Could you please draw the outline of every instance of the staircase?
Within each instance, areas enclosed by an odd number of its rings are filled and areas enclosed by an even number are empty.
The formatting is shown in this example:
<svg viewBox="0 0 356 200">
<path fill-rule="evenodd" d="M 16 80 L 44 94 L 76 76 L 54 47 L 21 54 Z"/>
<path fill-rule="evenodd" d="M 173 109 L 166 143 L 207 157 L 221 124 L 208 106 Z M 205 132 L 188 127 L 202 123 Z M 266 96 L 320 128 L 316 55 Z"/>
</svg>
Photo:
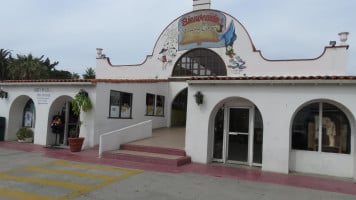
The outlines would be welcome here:
<svg viewBox="0 0 356 200">
<path fill-rule="evenodd" d="M 148 146 L 132 144 L 122 144 L 118 150 L 103 152 L 102 157 L 106 158 L 138 162 L 148 163 L 155 164 L 173 166 L 180 166 L 191 163 L 191 157 L 187 156 L 184 150 L 168 148 Z"/>
</svg>

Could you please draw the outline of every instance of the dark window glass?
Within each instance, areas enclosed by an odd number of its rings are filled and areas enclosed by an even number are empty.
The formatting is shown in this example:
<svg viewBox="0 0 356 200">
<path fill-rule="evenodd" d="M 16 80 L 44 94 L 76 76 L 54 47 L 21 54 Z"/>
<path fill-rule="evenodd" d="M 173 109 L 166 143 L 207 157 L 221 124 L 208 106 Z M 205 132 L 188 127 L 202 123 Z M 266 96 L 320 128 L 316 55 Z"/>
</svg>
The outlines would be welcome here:
<svg viewBox="0 0 356 200">
<path fill-rule="evenodd" d="M 28 100 L 24 108 L 23 117 L 23 126 L 26 127 L 34 127 L 35 115 L 35 108 L 34 103 L 31 99 L 29 100 Z"/>
<path fill-rule="evenodd" d="M 131 110 L 132 106 L 132 94 L 130 93 L 121 92 L 117 91 L 110 91 L 110 104 L 109 117 L 112 118 L 131 118 L 131 114 L 132 114 Z"/>
<path fill-rule="evenodd" d="M 164 116 L 164 105 L 165 97 L 160 95 L 157 95 L 156 108 L 156 112 L 154 113 L 158 116 Z"/>
<path fill-rule="evenodd" d="M 350 154 L 351 149 L 350 146 L 351 135 L 350 126 L 349 122 L 346 116 L 340 109 L 333 105 L 328 103 L 314 103 L 305 107 L 298 112 L 293 122 L 292 133 L 292 149 L 316 151 Z M 319 143 L 321 144 L 322 148 L 319 147 Z M 321 142 L 318 142 L 320 138 Z"/>
<path fill-rule="evenodd" d="M 172 76 L 226 76 L 227 72 L 226 71 L 226 67 L 224 62 L 219 55 L 212 51 L 207 49 L 195 49 L 188 52 L 181 57 L 176 63 L 174 67 Z"/>
<path fill-rule="evenodd" d="M 150 116 L 154 115 L 155 105 L 155 95 L 151 94 L 146 94 L 146 115 L 150 115 Z"/>
</svg>

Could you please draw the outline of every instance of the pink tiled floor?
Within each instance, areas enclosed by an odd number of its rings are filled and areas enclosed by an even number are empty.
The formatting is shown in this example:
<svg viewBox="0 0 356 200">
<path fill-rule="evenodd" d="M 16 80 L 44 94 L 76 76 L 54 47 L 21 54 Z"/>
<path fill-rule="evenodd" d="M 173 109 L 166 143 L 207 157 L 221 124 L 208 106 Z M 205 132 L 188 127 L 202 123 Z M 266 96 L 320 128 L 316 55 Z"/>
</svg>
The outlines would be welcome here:
<svg viewBox="0 0 356 200">
<path fill-rule="evenodd" d="M 167 166 L 133 162 L 108 159 L 98 159 L 98 149 L 97 147 L 85 150 L 81 152 L 75 153 L 70 152 L 68 149 L 55 149 L 45 148 L 41 146 L 32 144 L 25 144 L 14 142 L 0 142 L 0 148 L 12 149 L 29 152 L 36 152 L 43 153 L 45 156 L 53 158 L 97 164 L 102 164 L 114 166 L 163 172 L 176 173 L 191 173 L 236 179 L 259 182 L 285 185 L 320 190 L 336 192 L 356 195 L 356 184 L 349 180 L 338 180 L 329 178 L 305 176 L 306 175 L 287 174 L 283 174 L 264 172 L 254 169 L 250 169 L 209 164 L 209 165 L 193 163 L 179 167 Z"/>
</svg>

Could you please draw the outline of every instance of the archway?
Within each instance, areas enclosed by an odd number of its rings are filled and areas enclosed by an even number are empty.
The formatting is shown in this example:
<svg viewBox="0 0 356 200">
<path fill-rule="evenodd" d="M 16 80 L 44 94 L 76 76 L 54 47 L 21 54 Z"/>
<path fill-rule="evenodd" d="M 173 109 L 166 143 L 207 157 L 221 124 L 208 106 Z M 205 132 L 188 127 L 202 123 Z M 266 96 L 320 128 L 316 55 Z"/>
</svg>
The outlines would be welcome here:
<svg viewBox="0 0 356 200">
<path fill-rule="evenodd" d="M 5 137 L 5 140 L 9 141 L 13 140 L 17 140 L 16 135 L 17 130 L 21 127 L 25 127 L 32 128 L 34 131 L 34 138 L 36 137 L 35 124 L 36 114 L 36 110 L 35 105 L 33 101 L 30 97 L 25 95 L 21 95 L 14 100 L 10 108 L 9 113 L 9 124 L 7 134 Z"/>
<path fill-rule="evenodd" d="M 221 102 L 216 105 L 211 114 L 209 122 L 209 133 L 211 160 L 216 162 L 240 164 L 252 166 L 262 166 L 262 160 L 263 130 L 263 123 L 262 116 L 257 106 L 248 100 L 236 97 L 232 97 L 221 101 Z"/>
<path fill-rule="evenodd" d="M 198 49 L 193 49 L 183 54 L 175 64 L 172 74 L 173 77 L 196 76 L 226 76 L 227 74 L 226 66 L 224 62 L 220 56 L 212 50 L 208 49 L 200 48 L 196 48 Z"/>
<path fill-rule="evenodd" d="M 46 140 L 47 145 L 57 146 L 58 145 L 67 145 L 67 139 L 69 136 L 71 131 L 74 131 L 76 127 L 78 119 L 78 116 L 74 115 L 71 108 L 71 103 L 72 97 L 68 96 L 60 96 L 53 102 L 49 110 L 48 115 L 48 121 L 50 122 L 47 129 L 47 142 Z M 56 122 L 56 125 L 53 123 Z"/>
<path fill-rule="evenodd" d="M 186 123 L 187 104 L 187 99 L 188 91 L 187 87 L 180 92 L 178 93 L 172 102 L 171 117 L 171 126 L 174 127 L 185 127 Z"/>
<path fill-rule="evenodd" d="M 348 108 L 338 102 L 327 99 L 316 99 L 304 103 L 296 110 L 291 120 L 290 129 L 291 144 L 289 168 L 292 171 L 307 173 L 323 174 L 332 176 L 349 177 L 355 176 L 354 158 L 355 148 L 355 138 L 353 134 L 355 129 L 354 117 Z M 340 166 L 343 166 L 341 171 Z"/>
</svg>

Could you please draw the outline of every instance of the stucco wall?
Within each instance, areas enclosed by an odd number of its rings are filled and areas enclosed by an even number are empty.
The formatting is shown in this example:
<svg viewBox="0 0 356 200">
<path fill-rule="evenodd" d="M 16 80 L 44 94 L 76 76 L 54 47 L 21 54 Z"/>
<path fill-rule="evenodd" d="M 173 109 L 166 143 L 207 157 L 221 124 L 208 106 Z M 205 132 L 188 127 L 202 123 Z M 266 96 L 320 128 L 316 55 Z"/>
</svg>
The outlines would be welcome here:
<svg viewBox="0 0 356 200">
<path fill-rule="evenodd" d="M 354 176 L 354 164 L 355 150 L 354 143 L 355 137 L 354 118 L 356 106 L 353 102 L 356 98 L 356 94 L 352 92 L 355 86 L 341 85 L 281 85 L 275 84 L 271 85 L 221 84 L 216 85 L 206 84 L 197 85 L 193 84 L 189 86 L 188 107 L 189 113 L 187 117 L 186 144 L 186 148 L 187 154 L 191 156 L 194 162 L 206 163 L 212 159 L 212 141 L 208 142 L 212 137 L 208 135 L 213 133 L 206 124 L 212 124 L 214 117 L 209 117 L 218 103 L 219 104 L 232 97 L 237 97 L 249 100 L 257 106 L 261 113 L 263 121 L 263 153 L 262 170 L 269 171 L 287 173 L 291 170 L 312 173 L 329 174 L 337 176 L 350 177 Z M 337 105 L 343 105 L 344 111 L 348 116 L 352 127 L 352 133 L 351 141 L 352 147 L 350 155 L 342 155 L 326 153 L 315 153 L 300 151 L 291 153 L 291 125 L 293 117 L 299 107 L 313 100 L 324 100 L 333 103 L 337 102 Z M 204 103 L 198 107 L 193 96 L 197 91 L 201 91 L 204 95 Z M 323 154 L 318 161 L 313 162 L 312 166 L 302 164 L 309 162 L 317 157 L 317 154 Z M 331 166 L 326 169 L 325 165 Z"/>
<path fill-rule="evenodd" d="M 45 145 L 49 145 L 54 144 L 53 134 L 51 132 L 50 125 L 53 115 L 61 111 L 63 105 L 58 105 L 54 103 L 58 98 L 65 96 L 68 98 L 73 98 L 80 89 L 85 89 L 88 93 L 94 106 L 93 111 L 95 108 L 95 103 L 96 99 L 95 95 L 95 89 L 93 85 L 80 83 L 78 84 L 64 84 L 58 83 L 54 84 L 50 83 L 18 84 L 6 84 L 2 85 L 4 91 L 8 91 L 9 94 L 7 99 L 3 99 L 0 103 L 0 115 L 6 117 L 6 123 L 5 140 L 16 140 L 16 132 L 22 125 L 23 110 L 26 103 L 29 99 L 33 100 L 35 107 L 35 123 L 33 127 L 34 133 L 34 144 Z M 92 146 L 92 141 L 94 126 L 92 112 L 84 113 L 82 115 L 83 126 L 80 135 L 87 138 L 84 144 L 84 147 Z M 52 113 L 50 111 L 52 107 Z"/>
<path fill-rule="evenodd" d="M 245 68 L 240 70 L 231 68 L 231 58 L 226 53 L 226 47 L 210 48 L 220 56 L 225 63 L 228 76 L 302 76 L 325 75 L 345 75 L 347 72 L 347 46 L 326 47 L 320 50 L 320 56 L 316 58 L 312 57 L 302 58 L 295 57 L 287 58 L 290 60 L 269 60 L 263 57 L 261 51 L 257 51 L 253 41 L 245 27 L 236 19 L 232 16 L 226 13 L 221 12 L 226 18 L 226 26 L 233 22 L 237 38 L 233 45 L 235 56 L 239 56 L 245 63 Z M 181 17 L 179 17 L 169 24 L 162 32 L 153 48 L 152 55 L 147 56 L 145 60 L 140 64 L 132 65 L 120 65 L 120 63 L 110 63 L 108 58 L 97 58 L 96 71 L 97 78 L 110 79 L 138 79 L 169 78 L 172 74 L 173 69 L 175 64 L 181 56 L 189 50 L 178 50 L 179 43 L 177 39 L 179 34 L 178 28 Z M 173 48 L 175 52 L 171 55 L 167 54 L 167 62 L 162 62 L 162 51 L 168 51 Z M 106 54 L 114 57 L 116 55 L 110 55 L 110 52 L 105 52 Z M 294 48 L 287 45 L 285 48 Z M 195 12 L 193 12 L 185 15 L 186 16 Z"/>
<path fill-rule="evenodd" d="M 152 120 L 152 128 L 167 127 L 167 121 L 169 118 L 168 112 L 169 108 L 169 103 L 168 82 L 161 82 L 159 83 L 98 83 L 96 92 L 97 100 L 97 108 L 95 112 L 95 132 L 94 143 L 97 144 L 99 143 L 99 138 L 101 134 L 116 130 L 135 124 L 148 120 Z M 133 94 L 132 99 L 132 119 L 125 119 L 109 118 L 110 90 L 131 93 Z M 146 116 L 146 93 L 165 96 L 164 116 Z"/>
</svg>

